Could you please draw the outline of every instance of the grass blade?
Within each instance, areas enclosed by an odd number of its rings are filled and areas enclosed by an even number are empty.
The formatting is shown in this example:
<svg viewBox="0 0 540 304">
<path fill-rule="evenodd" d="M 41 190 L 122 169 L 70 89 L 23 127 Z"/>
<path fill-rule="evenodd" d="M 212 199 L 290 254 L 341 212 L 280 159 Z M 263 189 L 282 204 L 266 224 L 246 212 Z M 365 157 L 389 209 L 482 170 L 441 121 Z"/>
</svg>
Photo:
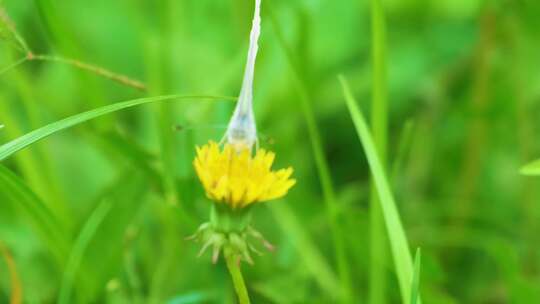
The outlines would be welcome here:
<svg viewBox="0 0 540 304">
<path fill-rule="evenodd" d="M 535 161 L 534 161 L 524 166 L 520 169 L 520 173 L 523 175 L 530 176 L 540 176 L 540 159 Z"/>
<path fill-rule="evenodd" d="M 315 243 L 310 239 L 299 222 L 295 217 L 291 209 L 286 204 L 281 203 L 277 204 L 269 204 L 269 209 L 273 214 L 276 221 L 283 231 L 289 235 L 294 241 L 297 251 L 306 267 L 321 288 L 333 298 L 339 298 L 339 281 L 332 269 L 328 264 L 321 253 L 317 248 Z"/>
<path fill-rule="evenodd" d="M 273 11 L 273 9 L 269 9 L 269 18 L 274 28 L 278 41 L 284 52 L 288 63 L 291 69 L 293 77 L 293 83 L 297 91 L 306 126 L 317 171 L 326 207 L 327 215 L 332 236 L 334 251 L 340 282 L 340 287 L 341 301 L 344 303 L 352 303 L 353 294 L 349 263 L 347 256 L 343 229 L 339 220 L 338 200 L 331 175 L 330 170 L 330 166 L 326 158 L 323 140 L 317 122 L 314 109 L 312 103 L 312 98 L 301 72 L 301 68 L 295 60 L 295 55 L 291 47 L 287 43 L 283 31 L 279 26 Z"/>
<path fill-rule="evenodd" d="M 184 100 L 189 99 L 236 100 L 236 98 L 223 96 L 199 95 L 169 95 L 165 96 L 159 96 L 136 99 L 112 104 L 78 114 L 69 117 L 52 123 L 28 133 L 1 146 L 0 147 L 0 161 L 4 160 L 18 151 L 38 141 L 55 133 L 69 128 L 79 124 L 104 115 L 139 105 L 160 101 L 176 99 L 180 99 Z"/>
<path fill-rule="evenodd" d="M 412 280 L 411 293 L 411 299 L 410 304 L 418 304 L 419 292 L 420 273 L 421 267 L 421 249 L 417 248 L 415 256 L 414 265 L 414 272 Z"/>
<path fill-rule="evenodd" d="M 371 14 L 372 48 L 371 52 L 372 60 L 372 89 L 371 120 L 373 137 L 382 166 L 386 169 L 386 154 L 388 137 L 387 133 L 388 123 L 388 105 L 386 51 L 386 28 L 384 10 L 383 5 L 381 0 L 371 0 Z M 369 291 L 369 303 L 373 304 L 386 302 L 386 284 L 387 279 L 384 265 L 387 258 L 387 240 L 385 236 L 383 217 L 376 188 L 372 182 L 371 188 L 370 203 L 370 265 L 369 274 L 370 278 Z"/>
<path fill-rule="evenodd" d="M 394 184 L 398 178 L 399 173 L 403 167 L 408 153 L 410 149 L 412 143 L 414 126 L 415 124 L 413 120 L 407 120 L 404 125 L 401 133 L 400 134 L 397 153 L 394 158 L 393 161 L 390 174 L 391 180 Z"/>
<path fill-rule="evenodd" d="M 22 303 L 23 294 L 22 287 L 19 275 L 15 261 L 9 249 L 0 241 L 0 253 L 5 261 L 10 278 L 11 289 L 10 294 L 10 304 L 18 304 Z"/>
<path fill-rule="evenodd" d="M 8 199 L 7 201 L 17 205 L 18 210 L 22 211 L 22 216 L 27 219 L 49 250 L 54 256 L 59 265 L 63 264 L 64 259 L 67 255 L 69 244 L 65 235 L 64 230 L 54 215 L 44 202 L 17 176 L 4 166 L 0 165 L 0 189 L 2 189 L 1 196 Z"/>
<path fill-rule="evenodd" d="M 92 213 L 82 229 L 74 244 L 65 269 L 59 293 L 58 304 L 65 304 L 70 303 L 70 300 L 72 288 L 76 274 L 89 243 L 103 220 L 111 209 L 111 203 L 108 201 L 103 201 Z"/>
<path fill-rule="evenodd" d="M 138 303 L 135 299 L 143 298 L 140 283 L 141 278 L 138 269 L 138 257 L 134 256 L 133 247 L 137 244 L 138 230 L 137 216 L 141 211 L 147 201 L 149 180 L 138 172 L 138 168 L 134 167 L 120 173 L 104 190 L 92 204 L 95 206 L 86 218 L 90 218 L 97 208 L 106 201 L 112 203 L 110 209 L 97 228 L 88 244 L 76 278 L 71 288 L 76 292 L 76 298 L 83 303 L 97 303 L 104 287 L 111 278 L 124 271 L 126 275 L 126 282 L 129 287 L 134 303 Z"/>
<path fill-rule="evenodd" d="M 406 236 L 387 177 L 378 155 L 375 144 L 363 115 L 354 98 L 347 82 L 344 77 L 340 76 L 340 81 L 342 85 L 345 98 L 347 105 L 360 140 L 363 146 L 374 180 L 379 197 L 385 222 L 400 288 L 403 303 L 407 303 L 410 298 L 410 288 L 413 275 L 413 270 L 412 259 L 408 243 Z"/>
</svg>

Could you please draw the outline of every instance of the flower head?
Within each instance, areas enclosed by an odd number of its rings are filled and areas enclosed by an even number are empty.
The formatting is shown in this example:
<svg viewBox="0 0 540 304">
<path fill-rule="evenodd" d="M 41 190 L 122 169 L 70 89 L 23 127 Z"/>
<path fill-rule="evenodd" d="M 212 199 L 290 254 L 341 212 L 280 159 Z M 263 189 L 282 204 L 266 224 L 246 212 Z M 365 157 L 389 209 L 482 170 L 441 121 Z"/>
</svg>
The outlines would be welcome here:
<svg viewBox="0 0 540 304">
<path fill-rule="evenodd" d="M 283 197 L 296 182 L 291 176 L 293 172 L 292 167 L 275 171 L 271 169 L 275 158 L 275 153 L 263 149 L 259 149 L 257 145 L 257 131 L 253 107 L 253 95 L 252 91 L 256 57 L 258 49 L 258 40 L 260 33 L 260 0 L 255 0 L 255 11 L 250 38 L 250 43 L 247 62 L 242 87 L 236 108 L 230 121 L 222 145 L 212 141 L 207 144 L 197 148 L 197 154 L 193 164 L 208 197 L 215 202 L 211 207 L 210 221 L 201 225 L 196 233 L 190 239 L 204 243 L 199 254 L 203 254 L 208 248 L 212 248 L 213 261 L 216 262 L 221 251 L 227 252 L 229 256 L 252 263 L 250 252 L 260 253 L 252 243 L 256 241 L 270 250 L 274 247 L 256 230 L 250 225 L 251 219 L 251 206 L 256 203 L 267 201 Z"/>
<path fill-rule="evenodd" d="M 293 172 L 291 167 L 275 171 L 271 168 L 275 158 L 275 153 L 259 148 L 252 157 L 250 150 L 245 149 L 238 153 L 231 144 L 226 144 L 222 150 L 217 143 L 211 141 L 206 145 L 197 148 L 197 156 L 194 161 L 195 168 L 208 197 L 217 203 L 224 203 L 234 209 L 243 208 L 255 203 L 271 200 L 283 197 L 296 182 L 295 180 L 290 178 Z"/>
</svg>

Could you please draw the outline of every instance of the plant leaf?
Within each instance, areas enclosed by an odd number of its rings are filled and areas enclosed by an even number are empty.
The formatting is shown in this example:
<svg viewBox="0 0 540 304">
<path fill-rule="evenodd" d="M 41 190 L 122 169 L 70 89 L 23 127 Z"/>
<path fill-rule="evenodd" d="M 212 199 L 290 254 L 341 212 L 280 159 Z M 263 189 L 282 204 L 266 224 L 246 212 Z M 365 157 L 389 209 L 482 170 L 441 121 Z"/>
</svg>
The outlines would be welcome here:
<svg viewBox="0 0 540 304">
<path fill-rule="evenodd" d="M 90 242 L 103 220 L 109 212 L 111 208 L 111 202 L 106 200 L 105 200 L 94 210 L 84 225 L 75 242 L 70 255 L 64 272 L 60 289 L 58 302 L 59 304 L 70 303 L 71 292 L 76 273 L 81 263 L 84 254 Z"/>
<path fill-rule="evenodd" d="M 16 175 L 4 166 L 0 165 L 0 184 L 1 194 L 10 201 L 15 204 L 22 214 L 22 217 L 26 218 L 48 249 L 55 257 L 60 266 L 66 256 L 70 245 L 66 235 L 64 233 L 65 229 L 61 226 L 55 216 L 34 192 Z"/>
<path fill-rule="evenodd" d="M 540 159 L 537 160 L 532 162 L 524 166 L 520 169 L 520 173 L 523 175 L 530 176 L 540 176 Z"/>
<path fill-rule="evenodd" d="M 373 140 L 364 117 L 353 96 L 349 86 L 345 78 L 340 75 L 339 79 L 342 85 L 343 91 L 347 105 L 360 140 L 363 146 L 375 183 L 381 205 L 389 239 L 394 262 L 399 283 L 403 303 L 407 303 L 410 298 L 413 269 L 412 259 L 407 239 L 396 205 L 394 197 L 390 189 L 389 183 L 385 172 L 381 163 Z M 419 298 L 418 303 L 421 303 Z"/>
<path fill-rule="evenodd" d="M 417 248 L 415 256 L 414 267 L 414 272 L 412 280 L 411 293 L 411 299 L 410 303 L 412 304 L 416 304 L 418 302 L 419 294 L 420 271 L 421 269 L 421 249 Z"/>
<path fill-rule="evenodd" d="M 120 102 L 98 108 L 74 115 L 69 117 L 49 124 L 45 126 L 30 132 L 3 145 L 0 148 L 0 161 L 4 160 L 13 154 L 22 149 L 46 137 L 58 132 L 79 124 L 101 116 L 118 111 L 139 105 L 160 101 L 176 99 L 180 99 L 184 100 L 191 99 L 236 100 L 236 98 L 223 96 L 199 95 L 168 95 L 166 96 L 161 96 L 142 98 Z"/>
</svg>

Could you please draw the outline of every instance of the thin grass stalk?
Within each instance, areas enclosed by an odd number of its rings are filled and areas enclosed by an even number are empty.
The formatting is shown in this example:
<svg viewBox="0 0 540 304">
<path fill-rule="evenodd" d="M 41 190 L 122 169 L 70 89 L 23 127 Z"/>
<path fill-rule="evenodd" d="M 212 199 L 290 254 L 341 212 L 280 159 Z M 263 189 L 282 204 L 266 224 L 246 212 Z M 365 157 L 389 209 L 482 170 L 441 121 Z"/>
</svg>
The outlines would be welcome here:
<svg viewBox="0 0 540 304">
<path fill-rule="evenodd" d="M 373 136 L 378 153 L 383 166 L 386 166 L 387 134 L 387 123 L 388 117 L 386 49 L 386 29 L 384 8 L 381 0 L 371 0 L 372 54 L 372 106 L 371 118 Z M 386 302 L 386 291 L 387 279 L 384 265 L 387 259 L 387 239 L 385 234 L 382 213 L 377 192 L 376 187 L 372 182 L 370 201 L 370 255 L 369 274 L 370 278 L 369 289 L 369 303 L 377 304 Z"/>
<path fill-rule="evenodd" d="M 506 18 L 505 34 L 504 36 L 514 62 L 509 74 L 511 84 L 515 98 L 515 118 L 519 148 L 519 154 L 521 162 L 529 162 L 535 153 L 534 144 L 538 136 L 534 128 L 534 122 L 537 121 L 535 114 L 530 111 L 530 107 L 528 103 L 530 97 L 526 87 L 527 81 L 527 74 L 524 72 L 529 63 L 528 59 L 525 55 L 531 44 L 527 42 L 522 32 L 525 30 L 524 25 L 516 14 L 509 14 Z M 520 180 L 521 187 L 518 201 L 522 202 L 521 208 L 526 220 L 522 221 L 521 230 L 526 237 L 529 245 L 527 249 L 527 253 L 525 258 L 524 269 L 529 269 L 534 267 L 537 250 L 537 241 L 538 234 L 535 232 L 540 230 L 539 222 L 535 216 L 540 186 L 539 180 L 527 176 L 540 176 L 540 159 L 523 166 L 520 170 L 521 175 L 525 175 Z"/>
<path fill-rule="evenodd" d="M 485 114 L 492 106 L 492 87 L 491 78 L 495 68 L 492 61 L 497 45 L 497 16 L 492 9 L 486 8 L 479 20 L 479 39 L 474 58 L 470 106 L 475 116 L 468 125 L 466 143 L 463 148 L 463 156 L 456 190 L 457 200 L 453 205 L 452 215 L 455 226 L 464 229 L 473 213 L 482 171 L 484 157 L 492 139 L 490 135 L 492 131 L 489 119 Z"/>
<path fill-rule="evenodd" d="M 104 201 L 94 210 L 81 230 L 74 244 L 66 265 L 60 288 L 58 300 L 57 304 L 67 304 L 72 303 L 71 297 L 74 284 L 76 280 L 76 275 L 89 244 L 90 243 L 99 227 L 109 212 L 112 206 L 111 201 Z"/>
<path fill-rule="evenodd" d="M 81 60 L 85 60 L 85 50 L 81 47 L 77 38 L 72 29 L 75 24 L 69 24 L 58 8 L 58 4 L 50 0 L 34 0 L 41 20 L 48 35 L 51 39 L 55 48 L 62 54 L 71 58 L 77 58 Z M 81 96 L 93 107 L 98 107 L 104 105 L 105 95 L 102 88 L 97 81 L 85 73 L 78 71 L 74 74 L 76 83 Z M 104 117 L 92 123 L 94 126 L 102 128 L 111 128 L 114 123 L 112 117 Z"/>
<path fill-rule="evenodd" d="M 27 43 L 23 37 L 19 33 L 16 28 L 15 24 L 11 19 L 4 8 L 2 7 L 2 3 L 0 3 L 0 23 L 5 27 L 3 28 L 7 28 L 10 33 L 11 34 L 17 49 L 18 50 L 25 53 L 26 54 L 30 53 L 30 50 Z"/>
<path fill-rule="evenodd" d="M 15 159 L 21 174 L 25 179 L 30 187 L 43 198 L 47 205 L 60 220 L 65 227 L 71 227 L 71 221 L 64 201 L 58 190 L 50 173 L 50 164 L 49 159 L 43 149 L 43 146 L 38 145 L 34 151 L 23 151 L 17 155 Z M 8 103 L 0 97 L 0 120 L 9 126 L 3 131 L 11 138 L 16 138 L 24 134 L 21 124 L 11 113 Z M 23 107 L 26 107 L 26 103 L 22 101 Z"/>
<path fill-rule="evenodd" d="M 42 55 L 29 55 L 29 60 L 36 60 L 54 62 L 60 63 L 64 64 L 69 65 L 78 69 L 90 72 L 123 85 L 131 87 L 141 91 L 146 91 L 146 85 L 140 81 L 132 79 L 124 75 L 116 73 L 102 67 L 74 59 L 59 57 L 60 56 Z"/>
<path fill-rule="evenodd" d="M 113 81 L 123 85 L 131 87 L 140 91 L 146 91 L 147 89 L 146 85 L 140 81 L 131 78 L 125 75 L 113 72 L 103 67 L 78 60 L 64 57 L 40 54 L 29 53 L 24 57 L 19 59 L 11 64 L 0 70 L 0 75 L 8 72 L 27 62 L 34 61 L 39 61 L 54 62 L 68 65 L 80 70 L 86 71 L 96 75 Z"/>
<path fill-rule="evenodd" d="M 401 293 L 402 303 L 408 303 L 411 295 L 411 286 L 413 275 L 413 264 L 408 242 L 405 232 L 387 176 L 386 172 L 379 158 L 375 143 L 372 137 L 363 114 L 352 94 L 350 87 L 344 77 L 340 76 L 340 81 L 342 85 L 346 103 L 359 138 L 363 146 L 378 193 L 387 233 L 389 240 L 392 255 Z M 417 302 L 420 303 L 420 298 Z"/>
<path fill-rule="evenodd" d="M 339 297 L 339 281 L 333 270 L 320 251 L 317 250 L 316 243 L 312 241 L 306 232 L 302 224 L 298 221 L 293 212 L 287 204 L 270 204 L 269 209 L 273 214 L 276 221 L 283 231 L 283 233 L 290 235 L 290 238 L 294 240 L 293 244 L 301 254 L 301 259 L 310 273 L 314 275 L 316 281 L 322 290 L 328 294 L 333 298 Z"/>
<path fill-rule="evenodd" d="M 218 100 L 236 100 L 236 97 L 204 95 L 170 95 L 166 96 L 159 96 L 136 99 L 115 103 L 77 114 L 51 123 L 17 138 L 0 146 L 0 162 L 13 154 L 51 135 L 90 120 L 95 119 L 104 115 L 112 113 L 139 105 L 161 101 L 176 99 L 195 99 Z"/>
<path fill-rule="evenodd" d="M 347 260 L 345 247 L 344 234 L 338 220 L 338 202 L 331 176 L 328 163 L 325 156 L 321 137 L 311 102 L 312 99 L 302 77 L 297 63 L 294 59 L 294 53 L 285 40 L 284 36 L 272 11 L 272 9 L 268 9 L 270 18 L 279 43 L 285 54 L 292 73 L 294 85 L 298 93 L 301 106 L 309 137 L 322 190 L 332 237 L 335 257 L 337 261 L 338 273 L 342 289 L 340 292 L 343 303 L 352 303 L 352 291 L 350 275 L 350 268 Z"/>
<path fill-rule="evenodd" d="M 61 220 L 65 223 L 66 227 L 72 227 L 72 220 L 68 211 L 66 199 L 63 194 L 57 177 L 54 173 L 53 166 L 52 154 L 48 146 L 44 144 L 37 144 L 34 155 L 35 162 L 33 170 L 38 172 L 47 191 L 41 194 L 44 199 L 58 207 L 58 211 L 62 213 L 63 217 Z M 32 129 L 37 128 L 42 124 L 41 109 L 42 106 L 36 97 L 40 94 L 35 92 L 33 83 L 29 73 L 23 69 L 17 69 L 12 73 L 13 81 L 16 85 L 17 92 L 20 97 L 21 103 L 30 126 Z M 28 52 L 31 52 L 21 35 L 20 39 Z"/>
<path fill-rule="evenodd" d="M 0 70 L 0 76 L 12 70 L 13 69 L 18 67 L 28 61 L 28 58 L 26 57 L 19 59 L 16 61 L 1 69 Z"/>
<path fill-rule="evenodd" d="M 64 265 L 69 249 L 71 245 L 66 234 L 66 229 L 51 210 L 24 182 L 21 178 L 7 168 L 0 164 L 0 188 L 2 197 L 19 210 L 19 215 L 28 221 L 28 223 L 43 242 L 43 243 L 54 259 L 55 267 L 61 269 Z"/>
<path fill-rule="evenodd" d="M 168 52 L 170 48 L 170 43 L 171 21 L 169 17 L 168 10 L 169 1 L 158 1 L 156 5 L 158 13 L 157 30 L 163 33 L 159 39 L 149 39 L 150 43 L 147 44 L 146 66 L 149 77 L 149 81 L 151 88 L 150 93 L 153 95 L 162 94 L 169 91 L 171 74 Z M 160 104 L 155 106 L 155 111 L 157 127 L 159 134 L 159 151 L 162 167 L 162 181 L 164 188 L 165 200 L 168 204 L 182 208 L 182 204 L 180 202 L 175 180 L 176 154 L 172 129 L 173 123 L 174 107 L 169 104 Z M 181 212 L 183 216 L 186 213 Z"/>
<path fill-rule="evenodd" d="M 194 145 L 187 142 L 181 142 L 180 147 L 177 141 L 178 133 L 173 131 L 173 126 L 176 121 L 175 112 L 177 108 L 174 104 L 163 103 L 155 106 L 153 115 L 157 116 L 156 123 L 159 136 L 159 160 L 163 166 L 159 173 L 163 190 L 163 194 L 166 204 L 153 208 L 156 216 L 162 223 L 162 240 L 159 245 L 164 253 L 159 260 L 152 275 L 149 295 L 146 301 L 150 303 L 159 303 L 163 302 L 164 293 L 170 283 L 171 269 L 177 269 L 184 253 L 182 245 L 174 240 L 180 235 L 186 234 L 184 229 L 195 224 L 193 219 L 185 209 L 177 182 L 179 178 L 178 166 L 181 162 L 182 148 L 192 149 Z M 174 57 L 173 35 L 176 23 L 172 12 L 177 12 L 175 5 L 180 5 L 179 1 L 165 0 L 155 3 L 158 18 L 156 22 L 156 30 L 161 33 L 160 38 L 149 37 L 147 67 L 149 77 L 150 89 L 153 94 L 160 94 L 170 91 L 173 86 L 171 82 L 173 78 L 172 62 Z"/>
<path fill-rule="evenodd" d="M 411 292 L 411 297 L 410 304 L 417 304 L 419 295 L 420 283 L 421 260 L 421 249 L 417 248 L 415 255 L 414 264 L 414 272 L 412 281 Z"/>
<path fill-rule="evenodd" d="M 0 241 L 0 253 L 5 261 L 9 273 L 10 279 L 11 288 L 10 297 L 10 304 L 18 304 L 22 303 L 23 295 L 22 286 L 16 264 L 14 259 L 9 249 L 6 247 L 4 243 Z"/>
<path fill-rule="evenodd" d="M 391 180 L 396 186 L 399 174 L 403 168 L 405 163 L 406 158 L 411 149 L 413 136 L 414 126 L 415 128 L 415 122 L 411 120 L 407 120 L 404 125 L 402 130 L 400 134 L 397 152 L 392 162 L 390 178 Z"/>
</svg>

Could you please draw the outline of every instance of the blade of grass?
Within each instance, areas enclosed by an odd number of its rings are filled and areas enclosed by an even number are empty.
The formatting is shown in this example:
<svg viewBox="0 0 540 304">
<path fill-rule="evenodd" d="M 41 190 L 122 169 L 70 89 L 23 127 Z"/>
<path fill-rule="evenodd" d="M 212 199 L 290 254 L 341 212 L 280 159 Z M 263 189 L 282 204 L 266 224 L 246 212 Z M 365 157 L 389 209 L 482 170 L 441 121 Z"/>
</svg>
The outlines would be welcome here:
<svg viewBox="0 0 540 304">
<path fill-rule="evenodd" d="M 21 283 L 17 269 L 16 263 L 11 254 L 10 250 L 0 241 L 0 253 L 3 257 L 7 266 L 8 271 L 10 276 L 11 289 L 10 296 L 10 304 L 18 304 L 22 303 L 22 290 Z"/>
<path fill-rule="evenodd" d="M 524 166 L 520 169 L 520 173 L 523 175 L 530 176 L 540 176 L 540 159 L 535 161 L 534 161 Z"/>
<path fill-rule="evenodd" d="M 13 21 L 11 19 L 4 8 L 0 7 L 0 22 L 0 26 L 7 29 L 10 35 L 11 40 L 15 43 L 17 50 L 24 52 L 26 54 L 30 53 L 30 49 L 29 49 L 28 45 L 24 39 L 18 32 Z M 0 6 L 3 6 L 1 2 Z"/>
<path fill-rule="evenodd" d="M 72 250 L 68 259 L 66 267 L 63 275 L 59 293 L 58 304 L 66 304 L 70 302 L 73 284 L 84 254 L 87 249 L 89 243 L 102 222 L 110 210 L 112 205 L 111 205 L 110 201 L 103 201 L 93 212 L 90 216 L 76 239 Z"/>
<path fill-rule="evenodd" d="M 23 64 L 28 61 L 28 58 L 26 57 L 19 59 L 14 62 L 11 64 L 1 69 L 0 70 L 0 76 L 5 73 Z"/>
<path fill-rule="evenodd" d="M 147 198 L 149 181 L 145 176 L 139 173 L 139 167 L 133 166 L 125 169 L 109 184 L 105 188 L 91 204 L 93 208 L 88 213 L 87 219 L 101 203 L 105 201 L 113 202 L 110 210 L 100 224 L 87 247 L 93 249 L 85 251 L 84 258 L 80 265 L 73 289 L 77 294 L 76 298 L 82 303 L 96 303 L 103 292 L 103 288 L 111 278 L 124 270 L 131 294 L 134 300 L 138 294 L 144 294 L 138 285 L 133 285 L 133 279 L 138 280 L 142 279 L 139 267 L 140 257 L 134 252 L 132 247 L 136 246 L 138 233 L 137 221 L 142 209 L 148 202 Z M 135 300 L 129 303 L 140 303 Z"/>
<path fill-rule="evenodd" d="M 374 140 L 371 135 L 363 115 L 353 96 L 349 86 L 345 78 L 341 75 L 339 79 L 342 85 L 346 103 L 348 108 L 360 140 L 363 146 L 379 196 L 382 210 L 386 226 L 386 230 L 390 241 L 390 245 L 400 288 L 401 295 L 403 303 L 408 303 L 411 291 L 410 289 L 413 273 L 412 259 L 407 239 L 389 183 L 378 155 Z"/>
<path fill-rule="evenodd" d="M 160 104 L 156 106 L 156 121 L 159 132 L 159 149 L 161 161 L 163 165 L 162 176 L 165 193 L 166 202 L 172 205 L 182 208 L 182 204 L 179 200 L 179 196 L 176 185 L 175 178 L 176 161 L 177 153 L 171 128 L 173 124 L 174 107 L 169 104 Z M 171 74 L 167 53 L 169 41 L 168 37 L 169 33 L 166 20 L 161 22 L 166 24 L 161 26 L 167 37 L 158 40 L 148 39 L 149 42 L 146 48 L 146 67 L 152 94 L 161 94 L 169 90 L 170 86 L 168 80 Z M 159 11 L 166 16 L 165 9 L 161 7 L 166 5 L 162 3 L 160 7 Z M 186 212 L 181 212 L 182 217 Z"/>
<path fill-rule="evenodd" d="M 64 230 L 54 215 L 34 192 L 24 184 L 22 180 L 4 166 L 0 165 L 0 189 L 2 189 L 1 195 L 17 206 L 21 213 L 21 217 L 26 218 L 32 226 L 49 251 L 52 253 L 56 260 L 55 261 L 61 266 L 67 254 L 69 246 L 67 238 L 64 234 Z"/>
<path fill-rule="evenodd" d="M 268 9 L 270 19 L 279 43 L 285 54 L 293 75 L 294 85 L 298 93 L 301 106 L 304 118 L 307 128 L 312 150 L 322 190 L 331 232 L 337 264 L 340 282 L 341 296 L 344 303 L 352 303 L 352 292 L 350 274 L 350 268 L 347 259 L 344 241 L 344 235 L 338 217 L 338 202 L 332 180 L 328 163 L 325 156 L 324 147 L 311 102 L 312 99 L 307 88 L 297 63 L 294 59 L 294 53 L 288 45 L 273 13 L 272 9 Z"/>
<path fill-rule="evenodd" d="M 64 11 L 59 9 L 59 3 L 51 0 L 36 0 L 34 1 L 39 17 L 39 21 L 51 41 L 54 49 L 60 53 L 68 57 L 83 60 L 87 59 L 86 50 L 80 44 L 81 40 L 76 38 L 76 23 L 71 23 Z M 75 71 L 75 82 L 82 98 L 92 107 L 95 108 L 105 105 L 106 98 L 102 87 L 95 79 L 80 71 Z M 111 117 L 104 117 L 94 123 L 96 126 L 109 127 L 114 123 Z"/>
<path fill-rule="evenodd" d="M 412 142 L 412 137 L 414 126 L 414 121 L 410 120 L 407 120 L 404 125 L 399 138 L 398 149 L 397 153 L 393 161 L 391 171 L 391 181 L 395 183 L 397 179 L 399 173 L 403 167 L 407 154 L 410 149 Z"/>
<path fill-rule="evenodd" d="M 52 151 L 45 144 L 36 144 L 32 151 L 24 151 L 16 156 L 17 167 L 20 171 L 20 176 L 26 181 L 28 186 L 41 197 L 44 202 L 48 203 L 51 210 L 68 230 L 72 224 L 72 218 L 69 208 L 59 184 L 58 178 L 53 172 Z M 10 123 L 10 128 L 6 130 L 7 138 L 16 138 L 23 135 L 26 128 L 35 129 L 41 125 L 41 105 L 38 106 L 37 95 L 34 89 L 34 85 L 27 72 L 23 70 L 17 70 L 12 73 L 11 78 L 6 80 L 15 84 L 18 99 L 14 100 L 4 100 L 0 106 L 0 116 L 2 120 Z M 23 115 L 14 115 L 17 107 L 17 103 L 21 107 Z"/>
<path fill-rule="evenodd" d="M 386 30 L 384 8 L 381 0 L 371 0 L 371 6 L 372 56 L 372 106 L 371 118 L 373 137 L 383 169 L 385 169 L 386 165 L 388 107 L 387 86 L 386 47 Z M 387 279 L 384 265 L 387 259 L 387 239 L 385 236 L 384 226 L 382 213 L 377 193 L 376 186 L 372 183 L 371 187 L 370 204 L 370 255 L 369 274 L 370 278 L 369 289 L 369 303 L 376 304 L 386 302 L 386 284 Z"/>
<path fill-rule="evenodd" d="M 14 41 L 17 50 L 22 52 L 26 55 L 5 68 L 0 70 L 0 75 L 28 61 L 46 61 L 59 63 L 69 65 L 78 69 L 87 71 L 116 82 L 142 91 L 146 91 L 146 85 L 139 81 L 130 78 L 124 75 L 116 73 L 102 67 L 78 60 L 56 56 L 54 56 L 43 54 L 35 54 L 29 46 L 23 36 L 19 34 L 14 23 L 13 23 L 4 9 L 0 6 L 0 26 L 3 26 L 8 29 L 11 37 Z M 46 1 L 38 1 L 38 6 L 40 6 L 42 12 L 51 10 L 52 6 Z"/>
<path fill-rule="evenodd" d="M 134 88 L 141 91 L 145 91 L 147 89 L 145 84 L 137 80 L 132 79 L 124 75 L 116 73 L 102 67 L 78 60 L 56 56 L 46 55 L 40 54 L 36 55 L 30 54 L 27 59 L 30 61 L 36 61 L 34 60 L 43 61 L 54 62 L 71 66 L 75 68 L 93 73 L 97 75 L 111 80 L 120 84 Z"/>
<path fill-rule="evenodd" d="M 419 284 L 420 280 L 421 262 L 421 249 L 417 248 L 415 256 L 414 265 L 414 272 L 412 280 L 411 293 L 411 299 L 410 304 L 417 304 L 419 296 Z"/>
<path fill-rule="evenodd" d="M 231 100 L 237 100 L 233 97 L 204 95 L 169 95 L 167 96 L 160 96 L 143 98 L 125 101 L 109 105 L 74 115 L 69 117 L 52 123 L 28 133 L 1 146 L 0 147 L 0 161 L 4 160 L 13 154 L 38 141 L 51 135 L 79 124 L 104 115 L 139 105 L 166 100 L 179 99 L 183 100 L 190 99 Z"/>
<path fill-rule="evenodd" d="M 278 224 L 285 233 L 290 236 L 299 253 L 301 260 L 312 275 L 321 288 L 332 297 L 336 298 L 339 297 L 339 283 L 337 278 L 332 269 L 328 264 L 321 253 L 317 249 L 316 245 L 310 240 L 309 236 L 305 233 L 305 229 L 301 226 L 291 210 L 286 204 L 269 204 L 269 208 Z"/>
</svg>

